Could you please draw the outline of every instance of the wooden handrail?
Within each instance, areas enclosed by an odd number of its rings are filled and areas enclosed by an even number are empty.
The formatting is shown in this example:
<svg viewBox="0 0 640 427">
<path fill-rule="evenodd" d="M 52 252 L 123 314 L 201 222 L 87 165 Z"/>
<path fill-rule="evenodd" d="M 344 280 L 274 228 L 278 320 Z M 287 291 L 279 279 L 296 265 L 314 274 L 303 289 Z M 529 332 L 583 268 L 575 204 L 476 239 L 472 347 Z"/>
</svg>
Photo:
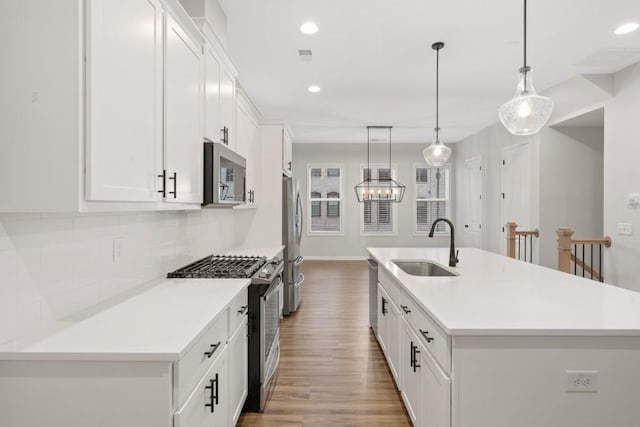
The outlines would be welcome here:
<svg viewBox="0 0 640 427">
<path fill-rule="evenodd" d="M 602 281 L 602 272 L 593 270 L 593 265 L 586 264 L 585 260 L 581 259 L 572 253 L 572 245 L 602 245 L 608 248 L 612 246 L 612 240 L 609 236 L 599 239 L 572 239 L 574 231 L 570 228 L 557 228 L 558 241 L 558 270 L 571 274 L 571 262 L 582 269 L 587 273 L 597 280 Z"/>
<path fill-rule="evenodd" d="M 518 224 L 514 222 L 509 222 L 506 224 L 507 228 L 507 256 L 512 258 L 516 258 L 516 238 L 519 236 L 528 236 L 539 237 L 539 229 L 531 230 L 516 230 Z"/>
<path fill-rule="evenodd" d="M 537 229 L 529 231 L 516 231 L 516 235 L 527 236 L 531 235 L 532 236 L 539 237 L 539 230 Z"/>
</svg>

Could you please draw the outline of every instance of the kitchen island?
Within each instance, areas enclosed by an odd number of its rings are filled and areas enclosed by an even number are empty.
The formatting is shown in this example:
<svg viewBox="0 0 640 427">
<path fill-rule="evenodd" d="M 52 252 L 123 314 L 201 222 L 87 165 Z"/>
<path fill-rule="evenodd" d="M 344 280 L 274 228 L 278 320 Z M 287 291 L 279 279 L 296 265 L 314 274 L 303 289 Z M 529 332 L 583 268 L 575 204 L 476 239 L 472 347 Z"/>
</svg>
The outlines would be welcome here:
<svg viewBox="0 0 640 427">
<path fill-rule="evenodd" d="M 437 427 L 522 427 L 609 426 L 630 427 L 640 425 L 640 294 L 476 249 L 461 249 L 457 268 L 446 267 L 450 250 L 442 248 L 369 248 L 369 254 L 379 263 L 378 306 L 378 339 L 414 424 Z M 407 274 L 393 262 L 400 260 L 431 260 L 457 275 L 444 277 L 424 277 Z"/>
</svg>

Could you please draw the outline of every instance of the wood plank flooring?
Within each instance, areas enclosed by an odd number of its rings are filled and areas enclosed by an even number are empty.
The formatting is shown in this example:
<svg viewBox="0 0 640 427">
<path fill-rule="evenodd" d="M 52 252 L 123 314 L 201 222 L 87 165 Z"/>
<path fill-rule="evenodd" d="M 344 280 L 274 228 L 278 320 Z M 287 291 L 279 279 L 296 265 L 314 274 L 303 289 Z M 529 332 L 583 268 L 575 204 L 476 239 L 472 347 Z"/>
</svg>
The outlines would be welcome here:
<svg viewBox="0 0 640 427">
<path fill-rule="evenodd" d="M 301 306 L 297 312 L 283 320 L 281 324 L 281 357 L 277 381 L 263 414 L 245 413 L 239 419 L 238 426 L 411 426 L 410 422 L 385 361 L 384 356 L 368 326 L 368 269 L 365 261 L 305 261 L 301 269 L 305 276 Z"/>
</svg>

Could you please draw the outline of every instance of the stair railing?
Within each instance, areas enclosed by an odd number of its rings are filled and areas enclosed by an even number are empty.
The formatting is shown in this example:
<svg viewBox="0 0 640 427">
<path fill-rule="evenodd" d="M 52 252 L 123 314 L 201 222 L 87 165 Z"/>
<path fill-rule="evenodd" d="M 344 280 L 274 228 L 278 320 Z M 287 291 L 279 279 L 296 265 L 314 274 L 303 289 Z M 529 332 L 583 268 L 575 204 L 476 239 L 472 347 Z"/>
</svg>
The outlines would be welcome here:
<svg viewBox="0 0 640 427">
<path fill-rule="evenodd" d="M 517 224 L 514 222 L 509 222 L 506 224 L 507 228 L 507 256 L 531 263 L 533 262 L 533 238 L 539 238 L 539 229 L 531 230 L 517 230 Z"/>
<path fill-rule="evenodd" d="M 600 282 L 604 281 L 602 266 L 603 247 L 607 248 L 611 247 L 612 241 L 610 237 L 587 239 L 572 239 L 574 232 L 571 228 L 560 228 L 557 230 L 558 240 L 558 270 L 568 273 L 592 279 Z"/>
</svg>

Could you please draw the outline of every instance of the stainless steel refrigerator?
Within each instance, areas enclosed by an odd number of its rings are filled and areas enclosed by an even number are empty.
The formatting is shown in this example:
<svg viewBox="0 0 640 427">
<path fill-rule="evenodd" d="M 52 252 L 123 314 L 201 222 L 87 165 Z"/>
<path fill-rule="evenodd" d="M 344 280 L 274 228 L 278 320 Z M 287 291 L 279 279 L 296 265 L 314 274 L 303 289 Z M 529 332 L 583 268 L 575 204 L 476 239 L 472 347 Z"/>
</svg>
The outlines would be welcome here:
<svg viewBox="0 0 640 427">
<path fill-rule="evenodd" d="M 300 304 L 302 295 L 302 285 L 304 281 L 304 276 L 300 270 L 303 259 L 300 255 L 300 244 L 303 230 L 303 204 L 299 189 L 299 182 L 291 177 L 283 177 L 283 207 L 282 211 L 283 225 L 282 229 L 283 231 L 282 242 L 285 247 L 284 252 L 284 279 L 285 285 L 284 290 L 283 315 L 289 315 L 297 310 Z"/>
</svg>

